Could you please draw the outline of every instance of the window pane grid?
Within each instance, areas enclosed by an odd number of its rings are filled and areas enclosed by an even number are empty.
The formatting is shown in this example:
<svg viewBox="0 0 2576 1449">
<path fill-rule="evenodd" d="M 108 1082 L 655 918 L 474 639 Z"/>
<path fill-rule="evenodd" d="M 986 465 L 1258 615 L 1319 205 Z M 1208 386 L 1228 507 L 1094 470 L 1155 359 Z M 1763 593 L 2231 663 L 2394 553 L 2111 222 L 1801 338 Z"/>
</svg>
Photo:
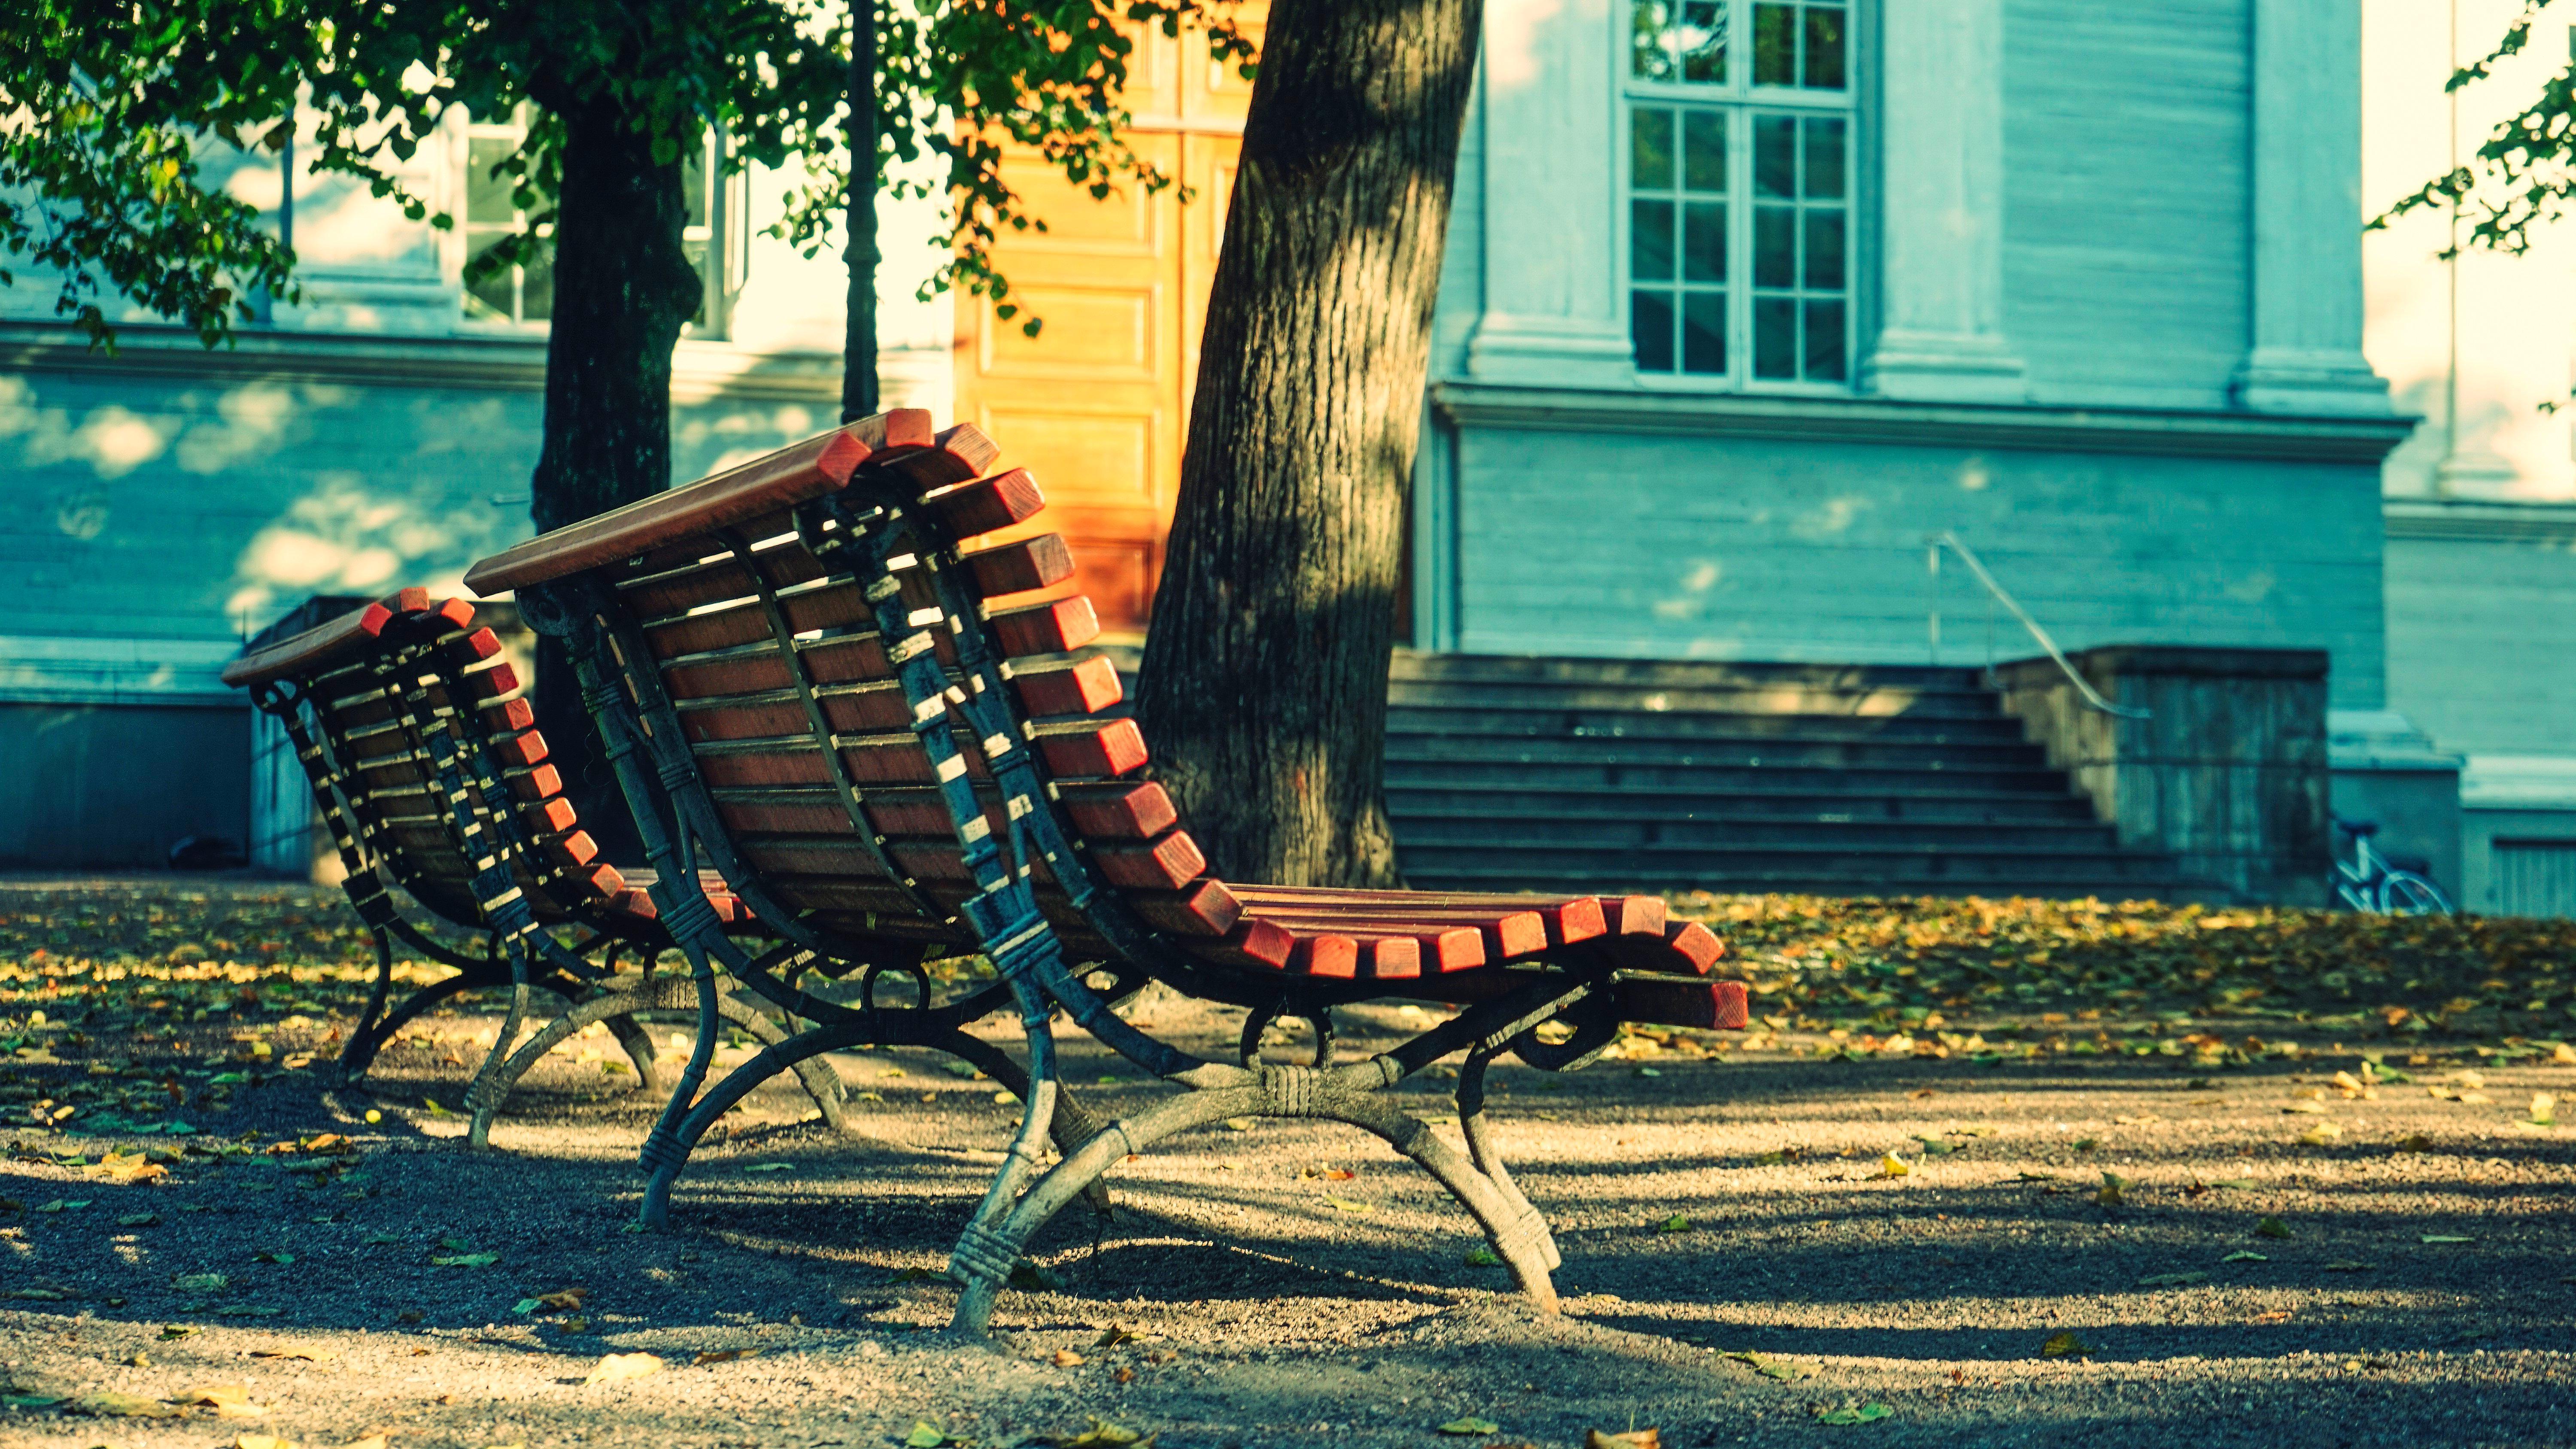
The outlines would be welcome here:
<svg viewBox="0 0 2576 1449">
<path fill-rule="evenodd" d="M 1632 109 L 1629 225 L 1632 334 L 1640 370 L 1722 376 L 1727 370 L 1726 288 L 1729 278 L 1728 115 L 1722 111 L 1642 106 Z"/>
<path fill-rule="evenodd" d="M 1633 0 L 1628 190 L 1628 277 L 1635 366 L 1640 373 L 1768 385 L 1847 387 L 1851 370 L 1851 146 L 1848 6 L 1840 0 Z"/>
</svg>

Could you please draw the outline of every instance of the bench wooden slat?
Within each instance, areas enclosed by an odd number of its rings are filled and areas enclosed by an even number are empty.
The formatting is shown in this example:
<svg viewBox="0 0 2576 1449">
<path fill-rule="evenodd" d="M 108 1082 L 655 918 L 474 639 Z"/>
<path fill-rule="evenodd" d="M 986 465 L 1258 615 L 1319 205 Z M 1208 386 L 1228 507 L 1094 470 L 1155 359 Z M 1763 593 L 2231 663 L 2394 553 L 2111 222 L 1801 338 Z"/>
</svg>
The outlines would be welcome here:
<svg viewBox="0 0 2576 1449">
<path fill-rule="evenodd" d="M 959 555 L 959 562 L 970 571 L 978 592 L 986 598 L 1027 592 L 1051 586 L 1073 576 L 1075 562 L 1061 534 L 1047 533 Z"/>
<path fill-rule="evenodd" d="M 1026 469 L 1016 469 L 971 481 L 932 489 L 921 496 L 921 505 L 946 528 L 958 537 L 969 537 L 1008 528 L 1035 516 L 1044 508 L 1044 495 Z"/>
<path fill-rule="evenodd" d="M 464 582 L 482 596 L 563 577 L 703 534 L 710 528 L 745 522 L 842 487 L 858 466 L 878 450 L 929 444 L 930 415 L 918 409 L 900 409 L 816 436 L 739 467 L 563 528 L 485 559 L 469 569 Z"/>
</svg>

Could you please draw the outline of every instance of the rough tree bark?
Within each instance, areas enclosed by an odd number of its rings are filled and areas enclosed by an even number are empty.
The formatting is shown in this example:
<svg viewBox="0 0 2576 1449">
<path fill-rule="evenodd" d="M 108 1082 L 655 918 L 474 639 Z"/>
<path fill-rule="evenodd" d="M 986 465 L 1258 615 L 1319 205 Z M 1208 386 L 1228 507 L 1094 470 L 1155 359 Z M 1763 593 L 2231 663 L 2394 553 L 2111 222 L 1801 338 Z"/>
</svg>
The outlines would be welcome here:
<svg viewBox="0 0 2576 1449">
<path fill-rule="evenodd" d="M 1178 796 L 1196 838 L 1220 875 L 1267 882 L 1367 886 L 1396 884 L 1397 866 L 1383 800 L 1383 739 L 1406 496 L 1416 449 L 1431 318 L 1482 0 L 1278 0 L 1271 9 L 1208 313 L 1177 508 L 1137 700 L 1158 756 L 1158 777 Z"/>
<path fill-rule="evenodd" d="M 680 161 L 656 161 L 651 138 L 609 103 L 576 101 L 554 106 L 566 125 L 554 249 L 555 292 L 549 337 L 541 454 L 533 478 L 531 515 L 540 534 L 665 490 L 671 485 L 670 394 L 673 350 L 684 326 L 700 304 L 701 281 L 682 248 L 685 208 Z M 585 827 L 611 861 L 640 862 L 641 847 L 619 789 L 598 747 L 567 659 L 557 641 L 539 636 L 536 705 L 539 725 Z"/>
</svg>

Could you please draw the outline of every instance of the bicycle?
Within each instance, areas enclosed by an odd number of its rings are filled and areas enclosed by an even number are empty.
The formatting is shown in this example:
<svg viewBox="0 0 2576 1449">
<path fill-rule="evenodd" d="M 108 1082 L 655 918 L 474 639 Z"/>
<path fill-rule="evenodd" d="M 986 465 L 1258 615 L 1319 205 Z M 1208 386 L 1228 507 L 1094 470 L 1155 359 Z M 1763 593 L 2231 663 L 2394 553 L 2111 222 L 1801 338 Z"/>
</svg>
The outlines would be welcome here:
<svg viewBox="0 0 2576 1449">
<path fill-rule="evenodd" d="M 2338 858 L 2333 861 L 2335 893 L 2345 906 L 2356 911 L 2395 915 L 2453 914 L 2453 905 L 2424 872 L 2427 863 L 2419 859 L 2384 856 L 2372 847 L 2371 840 L 2379 828 L 2376 822 L 2336 819 L 2335 827 L 2353 840 L 2355 858 L 2352 864 Z"/>
</svg>

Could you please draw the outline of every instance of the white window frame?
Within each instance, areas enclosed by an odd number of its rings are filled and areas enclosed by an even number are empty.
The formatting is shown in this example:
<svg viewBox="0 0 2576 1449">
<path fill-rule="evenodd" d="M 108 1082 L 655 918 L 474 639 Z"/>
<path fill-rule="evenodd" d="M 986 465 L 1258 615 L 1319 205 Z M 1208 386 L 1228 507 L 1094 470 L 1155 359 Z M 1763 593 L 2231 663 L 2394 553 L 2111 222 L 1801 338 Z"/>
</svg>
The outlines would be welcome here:
<svg viewBox="0 0 2576 1449">
<path fill-rule="evenodd" d="M 1613 172 L 1616 179 L 1611 235 L 1623 323 L 1633 330 L 1632 224 L 1634 114 L 1639 106 L 1713 110 L 1727 114 L 1726 328 L 1727 368 L 1722 372 L 1657 371 L 1631 365 L 1632 377 L 1640 388 L 1846 397 L 1856 395 L 1863 331 L 1865 247 L 1875 229 L 1865 224 L 1864 97 L 1870 54 L 1864 42 L 1874 30 L 1862 13 L 1869 0 L 1844 0 L 1844 86 L 1836 92 L 1752 83 L 1752 13 L 1757 0 L 1723 0 L 1728 20 L 1727 79 L 1722 83 L 1653 80 L 1632 75 L 1633 10 L 1629 4 L 1614 5 Z M 1840 116 L 1844 121 L 1844 377 L 1818 381 L 1754 377 L 1752 147 L 1757 115 Z M 1678 12 L 1682 0 L 1666 0 Z"/>
<path fill-rule="evenodd" d="M 704 289 L 706 321 L 684 323 L 683 337 L 720 340 L 729 336 L 733 308 L 743 289 L 749 240 L 746 175 L 721 175 L 724 137 L 710 129 L 702 174 L 709 179 L 705 222 L 684 227 L 683 242 L 703 246 L 697 265 Z M 523 132 L 522 121 L 488 123 L 470 119 L 454 129 L 447 194 L 443 208 L 458 220 L 450 234 L 442 271 L 457 287 L 458 325 L 461 331 L 543 335 L 550 328 L 550 319 L 492 319 L 469 314 L 462 272 L 472 251 L 467 212 L 471 184 L 472 144 L 476 138 L 515 137 Z M 514 310 L 524 310 L 524 298 L 514 290 Z"/>
</svg>

